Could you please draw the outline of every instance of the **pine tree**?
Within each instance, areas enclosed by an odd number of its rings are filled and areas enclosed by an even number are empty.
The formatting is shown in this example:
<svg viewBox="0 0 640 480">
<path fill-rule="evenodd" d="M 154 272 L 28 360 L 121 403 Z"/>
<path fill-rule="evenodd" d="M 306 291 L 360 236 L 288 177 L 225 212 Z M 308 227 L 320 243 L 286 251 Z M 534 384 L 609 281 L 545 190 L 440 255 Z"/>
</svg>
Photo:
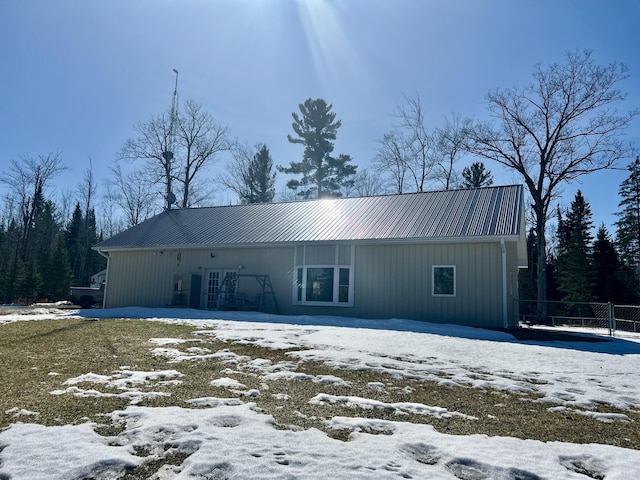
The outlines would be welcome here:
<svg viewBox="0 0 640 480">
<path fill-rule="evenodd" d="M 273 170 L 273 162 L 268 149 L 267 145 L 262 145 L 258 152 L 254 155 L 248 166 L 246 183 L 247 191 L 246 195 L 240 200 L 244 203 L 268 203 L 273 201 L 275 194 L 275 182 L 276 174 Z"/>
<path fill-rule="evenodd" d="M 65 228 L 65 237 L 68 256 L 71 267 L 73 282 L 76 285 L 88 285 L 90 280 L 91 275 L 105 268 L 106 264 L 106 260 L 91 248 L 94 245 L 100 240 L 97 231 L 97 224 L 95 216 L 95 210 L 91 209 L 84 215 L 78 202 L 75 208 L 70 221 Z"/>
<path fill-rule="evenodd" d="M 106 260 L 107 259 L 91 248 L 102 240 L 102 235 L 98 233 L 96 217 L 94 209 L 90 209 L 84 220 L 87 240 L 87 252 L 85 266 L 81 280 L 82 285 L 88 285 L 92 275 L 106 268 Z"/>
<path fill-rule="evenodd" d="M 6 298 L 9 257 L 9 253 L 10 249 L 9 244 L 9 237 L 8 233 L 5 229 L 4 222 L 0 223 L 0 301 Z"/>
<path fill-rule="evenodd" d="M 617 228 L 617 242 L 622 262 L 627 266 L 634 270 L 637 278 L 640 279 L 640 157 L 637 157 L 628 167 L 630 174 L 621 184 L 619 190 L 619 194 L 622 199 L 618 205 L 624 209 L 616 215 L 620 218 L 615 224 Z"/>
<path fill-rule="evenodd" d="M 37 212 L 34 224 L 34 233 L 31 248 L 32 250 L 30 259 L 34 262 L 38 277 L 37 295 L 38 299 L 49 299 L 51 296 L 48 286 L 57 280 L 58 272 L 51 271 L 49 267 L 51 261 L 54 254 L 60 230 L 60 226 L 56 220 L 55 206 L 51 200 L 45 200 L 42 204 L 42 208 Z"/>
<path fill-rule="evenodd" d="M 339 197 L 341 187 L 352 186 L 357 167 L 351 164 L 351 156 L 342 154 L 337 157 L 330 156 L 334 149 L 333 142 L 336 138 L 338 129 L 341 125 L 341 120 L 335 120 L 336 114 L 331 111 L 332 105 L 328 104 L 322 99 L 309 99 L 299 106 L 302 117 L 294 112 L 292 116 L 294 120 L 292 126 L 296 136 L 288 135 L 288 142 L 305 145 L 303 160 L 299 162 L 290 162 L 290 167 L 279 167 L 279 170 L 287 174 L 303 175 L 300 180 L 291 180 L 286 184 L 290 189 L 298 191 L 298 195 L 306 199 L 310 198 Z"/>
<path fill-rule="evenodd" d="M 48 260 L 43 278 L 43 295 L 53 301 L 57 301 L 66 299 L 71 284 L 72 274 L 68 259 L 65 240 L 63 234 L 58 234 L 56 244 Z"/>
<path fill-rule="evenodd" d="M 567 213 L 566 222 L 559 218 L 558 237 L 559 242 L 557 263 L 558 281 L 558 290 L 562 293 L 562 301 L 581 302 L 591 301 L 594 281 L 590 259 L 592 236 L 590 232 L 592 227 L 592 215 L 590 206 L 585 200 L 579 189 Z"/>
<path fill-rule="evenodd" d="M 623 303 L 628 303 L 633 302 L 634 298 L 630 298 L 630 292 L 624 279 L 624 271 L 617 251 L 604 224 L 602 224 L 597 231 L 596 239 L 593 244 L 592 261 L 594 276 L 594 289 L 593 294 L 595 299 L 602 302 Z"/>
<path fill-rule="evenodd" d="M 38 299 L 39 293 L 42 286 L 42 277 L 38 269 L 34 259 L 29 259 L 27 262 L 19 258 L 16 267 L 15 283 L 13 292 L 14 298 L 24 303 L 28 304 Z"/>
<path fill-rule="evenodd" d="M 16 220 L 12 217 L 7 227 L 5 238 L 5 245 L 3 250 L 2 267 L 4 270 L 0 276 L 0 285 L 2 285 L 3 294 L 2 298 L 5 303 L 13 302 L 15 286 L 15 281 L 17 273 L 17 265 L 19 260 L 20 238 L 20 234 L 21 230 Z"/>
<path fill-rule="evenodd" d="M 79 267 L 82 248 L 83 224 L 82 211 L 79 203 L 77 203 L 71 218 L 65 229 L 65 236 L 67 251 L 72 273 L 72 280 L 76 285 L 79 278 Z"/>
<path fill-rule="evenodd" d="M 493 178 L 490 170 L 486 170 L 484 164 L 481 162 L 474 162 L 473 164 L 463 169 L 462 176 L 464 180 L 463 185 L 464 188 L 475 188 L 493 185 Z"/>
</svg>

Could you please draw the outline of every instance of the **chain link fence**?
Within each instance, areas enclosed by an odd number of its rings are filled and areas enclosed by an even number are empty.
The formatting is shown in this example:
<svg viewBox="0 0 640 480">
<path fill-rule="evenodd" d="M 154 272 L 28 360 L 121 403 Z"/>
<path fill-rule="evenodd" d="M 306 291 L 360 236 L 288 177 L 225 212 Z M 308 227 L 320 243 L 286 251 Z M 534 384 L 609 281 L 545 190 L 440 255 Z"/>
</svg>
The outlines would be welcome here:
<svg viewBox="0 0 640 480">
<path fill-rule="evenodd" d="M 613 320 L 614 324 L 613 329 L 617 330 L 635 332 L 640 332 L 640 306 L 636 305 L 615 305 L 614 310 L 615 314 Z"/>
<path fill-rule="evenodd" d="M 640 305 L 614 305 L 610 303 L 580 302 L 571 302 L 549 301 L 543 303 L 546 308 L 546 317 L 538 313 L 538 302 L 534 300 L 517 300 L 520 323 L 532 325 L 541 323 L 554 326 L 564 326 L 601 329 L 608 330 L 609 335 L 613 335 L 616 330 L 634 332 L 640 332 Z"/>
</svg>

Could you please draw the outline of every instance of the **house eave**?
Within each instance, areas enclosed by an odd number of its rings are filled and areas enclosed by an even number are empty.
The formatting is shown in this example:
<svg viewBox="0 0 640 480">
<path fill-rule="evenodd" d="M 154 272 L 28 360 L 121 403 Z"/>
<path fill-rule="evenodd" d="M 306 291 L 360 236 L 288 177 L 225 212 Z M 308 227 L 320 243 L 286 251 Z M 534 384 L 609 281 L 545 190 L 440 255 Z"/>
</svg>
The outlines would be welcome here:
<svg viewBox="0 0 640 480">
<path fill-rule="evenodd" d="M 228 248 L 232 249 L 249 248 L 278 248 L 293 247 L 301 245 L 316 244 L 381 245 L 437 244 L 458 243 L 470 243 L 517 242 L 521 240 L 520 235 L 493 235 L 487 236 L 441 237 L 417 238 L 387 238 L 353 239 L 301 240 L 297 241 L 277 242 L 232 243 L 204 244 L 172 244 L 145 246 L 124 246 L 102 247 L 98 245 L 92 248 L 100 253 L 130 251 L 155 251 L 162 250 L 166 251 L 179 250 L 196 250 L 216 248 Z"/>
</svg>

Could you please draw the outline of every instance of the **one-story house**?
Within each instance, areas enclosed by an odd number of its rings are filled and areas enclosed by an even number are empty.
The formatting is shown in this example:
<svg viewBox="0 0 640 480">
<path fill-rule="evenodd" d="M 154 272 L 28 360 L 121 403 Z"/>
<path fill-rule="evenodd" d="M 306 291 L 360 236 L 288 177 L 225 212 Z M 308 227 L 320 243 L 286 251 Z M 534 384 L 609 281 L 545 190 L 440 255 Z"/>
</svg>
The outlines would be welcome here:
<svg viewBox="0 0 640 480">
<path fill-rule="evenodd" d="M 96 245 L 95 249 L 108 258 L 104 308 L 127 306 L 180 306 L 204 309 L 252 309 L 292 315 L 333 315 L 366 318 L 402 318 L 510 330 L 517 325 L 518 269 L 526 265 L 526 252 L 523 186 L 515 185 L 406 194 L 167 210 Z"/>
</svg>

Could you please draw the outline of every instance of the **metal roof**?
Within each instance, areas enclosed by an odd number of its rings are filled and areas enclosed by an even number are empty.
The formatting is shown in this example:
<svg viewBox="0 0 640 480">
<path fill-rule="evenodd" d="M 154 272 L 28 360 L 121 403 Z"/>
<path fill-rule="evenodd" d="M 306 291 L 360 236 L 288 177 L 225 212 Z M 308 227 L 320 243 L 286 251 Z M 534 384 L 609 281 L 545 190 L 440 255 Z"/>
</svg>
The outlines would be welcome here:
<svg viewBox="0 0 640 480">
<path fill-rule="evenodd" d="M 523 187 L 518 185 L 380 196 L 315 200 L 296 202 L 255 204 L 172 210 L 163 212 L 98 244 L 95 248 L 103 250 L 138 248 L 226 245 L 231 246 L 335 241 L 400 240 L 422 240 L 464 237 L 500 237 L 520 235 L 523 203 Z"/>
</svg>

